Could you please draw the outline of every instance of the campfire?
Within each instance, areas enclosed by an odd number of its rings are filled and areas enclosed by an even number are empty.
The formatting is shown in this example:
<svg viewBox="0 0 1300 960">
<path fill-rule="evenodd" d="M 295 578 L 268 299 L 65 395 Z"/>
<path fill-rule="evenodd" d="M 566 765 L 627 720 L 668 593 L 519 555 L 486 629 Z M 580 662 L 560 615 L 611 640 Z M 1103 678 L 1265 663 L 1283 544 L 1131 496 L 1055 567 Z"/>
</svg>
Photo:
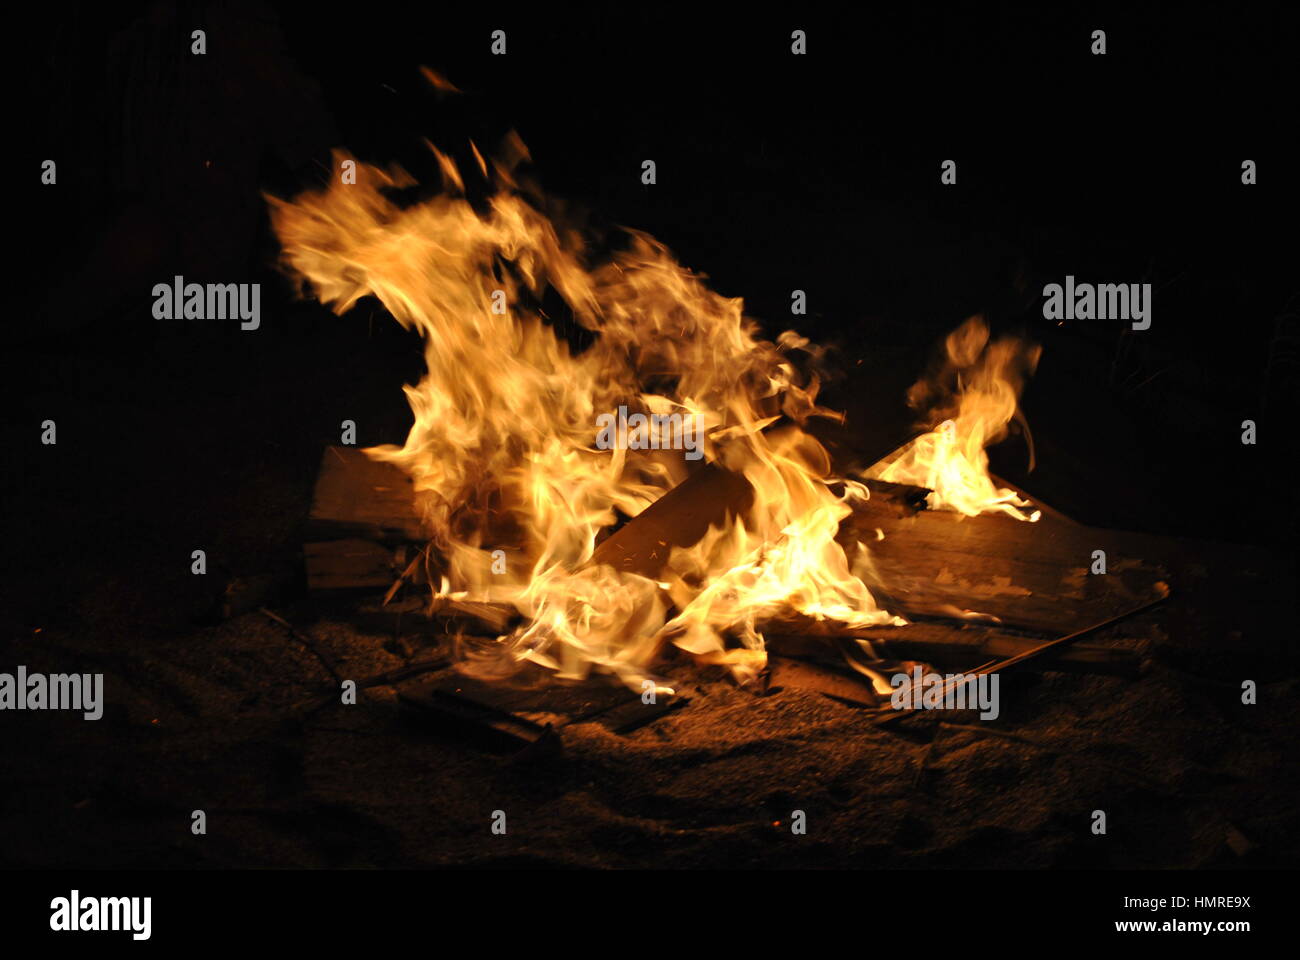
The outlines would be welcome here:
<svg viewBox="0 0 1300 960">
<path fill-rule="evenodd" d="M 367 8 L 360 17 L 244 0 L 239 3 L 39 6 L 16 177 L 31 257 L 6 334 L 7 565 L 0 681 L 5 775 L 0 862 L 50 876 L 11 901 L 23 929 L 127 939 L 121 904 L 157 896 L 157 938 L 223 925 L 245 940 L 260 918 L 285 928 L 282 897 L 221 897 L 228 879 L 291 868 L 347 916 L 299 910 L 286 938 L 375 940 L 430 918 L 427 870 L 486 871 L 483 894 L 452 897 L 488 911 L 535 900 L 534 870 L 643 872 L 659 894 L 663 870 L 872 870 L 900 899 L 874 913 L 958 930 L 1046 917 L 1056 933 L 1220 919 L 1180 902 L 1247 900 L 1246 871 L 1300 862 L 1295 543 L 1297 294 L 1288 154 L 1276 144 L 1292 36 L 1275 17 L 1037 16 L 887 7 L 857 31 L 836 8 L 744 16 L 607 5 Z M 1001 877 L 937 893 L 934 870 L 1061 871 L 1084 877 L 1082 897 L 1032 877 L 1046 910 Z M 1050 120 L 1097 113 L 1123 150 L 1051 149 Z M 1149 877 L 1097 876 L 1127 870 L 1233 870 L 1232 884 L 1153 890 Z M 1226 98 L 1205 52 L 1244 61 L 1230 76 L 1251 95 Z M 140 870 L 196 875 L 194 895 Z"/>
<path fill-rule="evenodd" d="M 403 444 L 327 451 L 313 513 L 314 530 L 324 535 L 306 548 L 314 588 L 387 587 L 382 605 L 392 606 L 400 590 L 424 591 L 395 604 L 447 623 L 460 676 L 500 680 L 532 664 L 562 681 L 608 673 L 635 691 L 671 698 L 673 686 L 657 669 L 668 649 L 726 669 L 742 684 L 770 681 L 771 639 L 792 648 L 811 638 L 815 659 L 845 661 L 877 694 L 888 694 L 887 667 L 899 661 L 994 651 L 1013 658 L 1041 646 L 1043 626 L 1030 599 L 1033 578 L 964 573 L 950 547 L 948 556 L 924 550 L 926 537 L 945 542 L 966 518 L 995 518 L 996 551 L 1033 549 L 1043 510 L 992 477 L 985 448 L 1004 437 L 1014 420 L 1029 438 L 1017 401 L 1040 349 L 1013 336 L 994 340 L 981 317 L 970 317 L 948 336 L 937 367 L 919 379 L 908 398 L 919 418 L 916 434 L 854 476 L 840 474 L 809 428 L 818 419 L 844 420 L 818 402 L 826 355 L 792 329 L 768 341 L 742 305 L 679 264 L 660 241 L 631 229 L 613 250 L 546 214 L 549 202 L 518 173 L 528 154 L 516 138 L 490 163 L 473 147 L 474 170 L 435 150 L 443 189 L 414 203 L 401 203 L 402 191 L 415 185 L 401 169 L 383 170 L 338 153 L 335 167 L 356 163 L 355 183 L 338 182 L 291 200 L 269 199 L 285 267 L 303 290 L 342 315 L 371 295 L 424 342 L 425 376 L 405 391 L 415 422 Z M 1056 659 L 1076 667 L 1111 669 L 1131 666 L 1117 651 L 1079 647 Z M 971 624 L 1001 625 L 1011 599 L 1011 625 L 1040 630 L 1040 636 L 970 632 Z M 1051 604 L 1090 593 L 1083 582 L 1042 597 Z M 920 513 L 942 518 L 942 529 L 917 530 Z M 542 306 L 558 297 L 562 318 Z M 581 345 L 560 328 L 582 330 Z M 1062 633 L 1056 614 L 1045 632 Z"/>
</svg>

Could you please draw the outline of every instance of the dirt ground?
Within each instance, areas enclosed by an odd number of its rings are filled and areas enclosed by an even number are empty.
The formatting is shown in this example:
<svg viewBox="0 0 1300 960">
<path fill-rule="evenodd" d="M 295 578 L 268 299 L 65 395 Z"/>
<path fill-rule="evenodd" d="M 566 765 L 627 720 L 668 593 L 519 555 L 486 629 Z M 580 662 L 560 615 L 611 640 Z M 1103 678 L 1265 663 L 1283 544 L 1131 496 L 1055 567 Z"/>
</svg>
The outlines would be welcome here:
<svg viewBox="0 0 1300 960">
<path fill-rule="evenodd" d="M 563 727 L 559 755 L 518 758 L 492 751 L 409 716 L 390 687 L 368 690 L 358 706 L 306 707 L 328 678 L 312 655 L 258 613 L 188 634 L 185 643 L 119 649 L 110 639 L 72 651 L 55 636 L 38 641 L 42 667 L 104 671 L 112 699 L 101 721 L 23 713 L 11 720 L 3 814 L 7 862 L 23 866 L 314 867 L 523 866 L 628 867 L 1228 867 L 1296 861 L 1295 756 L 1286 746 L 1298 720 L 1294 679 L 1262 684 L 1260 696 L 1287 707 L 1241 708 L 1234 684 L 1174 665 L 1155 622 L 1133 629 L 1126 641 L 1154 655 L 1141 679 L 1052 675 L 1011 677 L 1003 688 L 1004 715 L 991 723 L 957 713 L 875 728 L 864 711 L 798 688 L 757 696 L 711 670 L 678 663 L 667 671 L 691 703 L 625 736 L 592 721 Z M 402 664 L 388 637 L 360 633 L 346 623 L 322 618 L 310 630 L 349 675 L 364 676 Z M 190 814 L 197 808 L 208 814 L 207 836 L 190 835 Z M 794 810 L 804 810 L 809 831 L 793 836 L 788 826 Z M 1107 835 L 1090 833 L 1094 809 L 1107 812 Z M 495 810 L 506 811 L 507 834 L 490 834 Z"/>
</svg>

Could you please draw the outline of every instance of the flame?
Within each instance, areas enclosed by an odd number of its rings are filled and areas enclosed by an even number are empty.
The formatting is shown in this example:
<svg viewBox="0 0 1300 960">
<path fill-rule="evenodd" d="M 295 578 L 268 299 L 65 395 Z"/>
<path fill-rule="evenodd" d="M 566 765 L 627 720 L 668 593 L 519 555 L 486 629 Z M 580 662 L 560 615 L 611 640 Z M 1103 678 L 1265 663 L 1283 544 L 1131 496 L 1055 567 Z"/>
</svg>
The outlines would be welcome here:
<svg viewBox="0 0 1300 960">
<path fill-rule="evenodd" d="M 801 428 L 810 416 L 838 416 L 817 405 L 816 348 L 792 331 L 766 342 L 738 299 L 719 296 L 648 234 L 628 230 L 624 249 L 598 259 L 583 234 L 557 226 L 514 174 L 528 152 L 515 137 L 491 168 L 474 146 L 475 165 L 488 182 L 486 202 L 470 204 L 458 164 L 432 147 L 444 188 L 430 199 L 402 206 L 393 192 L 416 183 L 407 173 L 357 162 L 355 184 L 334 183 L 289 201 L 267 197 L 287 272 L 340 315 L 368 295 L 377 297 L 400 324 L 422 336 L 427 371 L 417 385 L 404 387 L 415 421 L 403 445 L 370 448 L 367 455 L 397 465 L 411 476 L 427 529 L 441 597 L 510 604 L 525 625 L 490 642 L 493 676 L 503 663 L 538 662 L 571 679 L 600 669 L 638 688 L 663 645 L 670 642 L 706 662 L 726 664 L 743 680 L 765 664 L 761 625 L 788 611 L 857 627 L 906 622 L 879 608 L 858 573 L 870 562 L 862 545 L 853 565 L 834 538 L 854 499 L 869 495 L 862 484 L 834 477 L 825 448 Z M 673 545 L 655 579 L 591 562 L 598 540 L 623 517 L 635 517 L 685 478 L 692 464 L 653 419 L 637 449 L 601 449 L 596 442 L 598 417 L 620 409 L 699 419 L 705 459 L 742 475 L 754 490 L 753 503 L 691 545 Z M 976 467 L 989 417 L 963 402 L 954 422 L 958 446 Z M 590 345 L 576 350 L 539 304 L 552 289 Z M 951 498 L 954 454 L 937 455 L 936 496 Z M 336 151 L 335 168 L 352 157 Z"/>
<path fill-rule="evenodd" d="M 930 422 L 939 424 L 903 448 L 896 457 L 879 463 L 864 474 L 868 478 L 923 487 L 931 491 L 926 501 L 931 509 L 951 510 L 968 516 L 997 512 L 1034 523 L 1040 519 L 1041 511 L 1025 512 L 1032 505 L 1011 489 L 996 487 L 989 474 L 986 447 L 1003 439 L 1011 420 L 1019 416 L 1018 400 L 1026 376 L 1035 369 L 1042 349 L 1011 336 L 990 342 L 988 329 L 982 317 L 974 315 L 946 338 L 944 366 L 936 375 L 916 382 L 909 393 L 909 403 L 915 408 L 929 408 Z"/>
</svg>

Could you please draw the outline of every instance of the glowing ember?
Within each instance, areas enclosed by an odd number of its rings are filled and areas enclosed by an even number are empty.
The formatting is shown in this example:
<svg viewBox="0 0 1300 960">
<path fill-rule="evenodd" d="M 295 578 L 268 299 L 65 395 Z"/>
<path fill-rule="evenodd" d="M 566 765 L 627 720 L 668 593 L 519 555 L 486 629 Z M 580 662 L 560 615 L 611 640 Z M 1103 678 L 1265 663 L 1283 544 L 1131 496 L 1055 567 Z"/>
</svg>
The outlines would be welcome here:
<svg viewBox="0 0 1300 960">
<path fill-rule="evenodd" d="M 435 151 L 446 187 L 437 197 L 404 208 L 389 197 L 393 188 L 413 185 L 407 174 L 357 163 L 355 184 L 337 183 L 286 202 L 268 197 L 287 268 L 339 315 L 370 294 L 424 340 L 427 371 L 419 385 L 405 388 L 415 421 L 404 445 L 372 448 L 368 455 L 397 464 L 412 477 L 431 541 L 430 557 L 442 597 L 512 604 L 527 625 L 496 640 L 496 664 L 533 660 L 574 679 L 597 667 L 638 686 L 661 645 L 670 641 L 705 661 L 728 664 L 744 680 L 765 663 L 760 625 L 778 614 L 794 612 L 855 627 L 905 622 L 879 608 L 834 537 L 865 486 L 833 476 L 825 449 L 800 427 L 811 416 L 838 416 L 817 406 L 818 378 L 801 372 L 817 349 L 791 331 L 765 342 L 738 300 L 716 295 L 650 236 L 630 231 L 628 249 L 592 264 L 583 237 L 558 227 L 520 192 L 512 171 L 527 151 L 513 138 L 505 161 L 489 165 L 473 150 L 492 191 L 483 213 L 466 201 L 461 173 L 451 159 Z M 972 512 L 1019 503 L 989 483 L 982 448 L 1015 412 L 1016 387 L 1004 382 L 1011 359 L 974 341 L 987 334 L 969 324 L 948 340 L 965 378 L 952 422 L 886 476 L 933 487 L 934 504 Z M 672 548 L 660 578 L 652 579 L 591 562 L 598 539 L 623 516 L 634 517 L 685 478 L 699 453 L 745 477 L 755 492 L 750 507 L 688 548 Z M 575 353 L 538 306 L 548 286 L 558 293 L 577 323 L 594 335 L 590 347 Z M 631 424 L 639 413 L 637 440 L 602 449 L 600 423 Z M 702 424 L 698 450 L 681 449 L 681 424 Z M 857 564 L 870 562 L 860 543 Z"/>
</svg>

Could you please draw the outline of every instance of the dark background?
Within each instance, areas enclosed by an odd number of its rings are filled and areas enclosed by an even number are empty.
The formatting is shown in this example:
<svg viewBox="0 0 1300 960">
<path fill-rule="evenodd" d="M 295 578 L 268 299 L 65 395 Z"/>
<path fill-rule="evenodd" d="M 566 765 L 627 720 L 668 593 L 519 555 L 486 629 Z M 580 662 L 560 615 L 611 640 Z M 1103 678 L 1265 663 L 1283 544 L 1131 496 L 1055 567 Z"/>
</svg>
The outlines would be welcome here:
<svg viewBox="0 0 1300 960">
<path fill-rule="evenodd" d="M 993 453 L 998 471 L 1084 523 L 1293 548 L 1298 278 L 1295 24 L 1280 4 L 1058 14 L 1043 8 L 731 8 L 563 4 L 525 10 L 429 5 L 303 6 L 253 3 L 43 5 L 11 43 L 10 230 L 16 257 L 1 373 L 14 398 L 3 407 L 6 638 L 18 663 L 38 631 L 95 634 L 104 645 L 168 640 L 211 614 L 225 582 L 298 568 L 303 523 L 323 446 L 337 441 L 340 420 L 355 419 L 360 443 L 401 442 L 410 418 L 399 386 L 421 375 L 420 345 L 370 302 L 343 319 L 294 298 L 279 272 L 261 192 L 285 195 L 324 181 L 331 146 L 428 176 L 424 137 L 463 158 L 470 137 L 488 154 L 511 129 L 531 148 L 535 178 L 595 224 L 650 231 L 726 295 L 741 296 L 772 337 L 789 326 L 834 347 L 843 374 L 825 400 L 849 412 L 848 434 L 868 439 L 910 419 L 902 396 L 946 333 L 974 312 L 1043 343 L 1043 360 L 1022 401 L 1039 454 L 1032 474 L 1019 437 Z M 1044 322 L 1041 288 L 1071 273 L 1084 282 L 1151 282 L 1156 289 L 1151 330 L 1131 334 L 1120 321 Z M 154 321 L 150 288 L 178 273 L 195 282 L 262 282 L 262 329 L 242 333 L 236 321 Z M 438 69 L 465 93 L 441 99 L 419 77 L 420 64 Z M 189 552 L 201 544 L 215 577 L 191 577 Z M 789 316 L 790 290 L 808 291 L 810 315 Z M 808 31 L 808 56 L 789 54 L 791 29 Z M 1091 29 L 1107 30 L 1108 55 L 1089 55 Z M 58 186 L 39 184 L 42 160 L 58 161 Z M 490 56 L 490 32 L 507 30 L 508 55 Z M 57 421 L 58 446 L 40 445 L 40 421 Z M 939 164 L 957 160 L 958 185 L 940 186 Z M 193 28 L 207 29 L 207 55 L 189 55 Z M 1242 159 L 1257 161 L 1259 185 L 1240 184 Z M 1259 423 L 1258 445 L 1240 444 L 1242 419 Z M 657 161 L 658 184 L 640 185 L 642 160 Z"/>
</svg>

